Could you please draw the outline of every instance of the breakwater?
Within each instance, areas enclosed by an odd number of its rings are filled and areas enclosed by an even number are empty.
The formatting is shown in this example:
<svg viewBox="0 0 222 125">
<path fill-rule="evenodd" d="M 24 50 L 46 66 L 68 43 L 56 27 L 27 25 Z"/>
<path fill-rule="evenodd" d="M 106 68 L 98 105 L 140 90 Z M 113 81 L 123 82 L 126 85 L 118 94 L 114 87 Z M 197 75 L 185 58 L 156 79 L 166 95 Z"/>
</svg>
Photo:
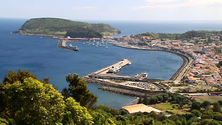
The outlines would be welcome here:
<svg viewBox="0 0 222 125">
<path fill-rule="evenodd" d="M 70 50 L 75 50 L 76 49 L 77 50 L 79 48 L 75 48 L 75 49 L 72 47 L 68 47 L 67 44 L 69 42 L 78 42 L 75 40 L 69 40 L 62 38 L 58 38 L 50 37 L 59 41 L 58 43 L 58 47 L 63 49 Z"/>
<path fill-rule="evenodd" d="M 94 78 L 90 78 L 86 76 L 85 77 L 81 78 L 85 81 L 89 83 L 100 84 L 98 85 L 103 85 L 106 87 L 101 87 L 100 90 L 108 91 L 111 92 L 119 94 L 127 95 L 132 96 L 136 96 L 136 97 L 140 96 L 144 96 L 145 92 L 146 93 L 150 95 L 162 93 L 164 93 L 168 91 L 162 86 L 156 83 L 151 83 L 159 87 L 162 90 L 154 91 L 149 89 L 139 88 L 141 87 L 130 86 L 119 83 L 117 83 L 113 81 L 101 79 Z"/>
<path fill-rule="evenodd" d="M 137 90 L 132 90 L 134 91 L 127 89 L 119 88 L 115 87 L 111 87 L 103 86 L 105 87 L 100 87 L 99 90 L 101 90 L 115 93 L 125 95 L 137 97 L 145 96 L 145 93 L 146 93 L 148 97 L 150 97 L 154 95 L 156 95 L 164 92 L 162 91 L 158 91 L 150 92 L 150 91 L 148 92 L 141 92 Z"/>
</svg>

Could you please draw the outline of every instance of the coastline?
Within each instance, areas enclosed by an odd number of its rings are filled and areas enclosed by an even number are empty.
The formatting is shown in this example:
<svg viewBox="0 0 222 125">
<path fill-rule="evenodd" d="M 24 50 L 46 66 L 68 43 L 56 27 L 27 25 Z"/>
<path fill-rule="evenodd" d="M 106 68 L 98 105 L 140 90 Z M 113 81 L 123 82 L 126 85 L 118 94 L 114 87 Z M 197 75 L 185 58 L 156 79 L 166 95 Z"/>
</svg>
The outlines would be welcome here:
<svg viewBox="0 0 222 125">
<path fill-rule="evenodd" d="M 179 82 L 183 76 L 188 70 L 186 69 L 189 69 L 191 63 L 189 62 L 192 62 L 192 58 L 187 55 L 177 52 L 179 51 L 166 50 L 158 48 L 154 48 L 150 49 L 142 46 L 126 46 L 114 43 L 115 42 L 109 42 L 115 46 L 120 47 L 127 49 L 133 49 L 149 51 L 162 51 L 174 54 L 181 57 L 183 59 L 183 63 L 180 67 L 168 81 L 170 82 L 171 81 L 175 82 L 176 80 L 176 84 L 179 83 Z M 82 77 L 86 82 L 90 83 L 101 84 L 99 85 L 110 86 L 107 88 L 101 88 L 105 91 L 113 92 L 119 94 L 129 95 L 134 96 L 132 95 L 137 96 L 135 95 L 137 94 L 132 94 L 132 92 L 124 91 L 126 92 L 120 92 L 123 91 L 119 87 L 114 85 L 114 86 L 109 83 L 109 84 L 101 82 L 102 81 L 98 82 L 98 80 L 90 80 L 86 78 Z M 50 36 L 48 37 L 59 41 L 58 44 L 58 48 L 66 49 L 67 50 L 71 50 L 67 47 L 63 46 L 63 45 L 65 41 L 65 45 L 68 42 L 76 42 L 78 41 L 73 41 L 63 38 L 54 36 Z M 134 89 L 133 91 L 131 88 L 131 91 L 135 92 L 139 92 L 136 90 Z M 145 92 L 152 93 L 154 92 L 148 91 Z M 39 35 L 36 36 L 43 36 L 43 34 Z M 26 35 L 32 35 L 30 34 L 23 34 Z M 114 88 L 108 88 L 110 87 L 116 87 Z M 165 90 L 166 90 L 163 86 L 162 88 Z M 136 95 L 138 96 L 141 94 Z M 141 90 L 139 91 L 140 93 L 141 91 Z M 129 88 L 128 90 L 130 90 Z"/>
<path fill-rule="evenodd" d="M 191 67 L 189 66 L 192 65 L 193 60 L 194 62 L 193 58 L 188 55 L 175 50 L 174 51 L 170 50 L 167 50 L 158 48 L 152 49 L 141 47 L 140 48 L 137 46 L 131 47 L 133 46 L 128 47 L 130 46 L 121 45 L 119 44 L 111 43 L 115 46 L 127 49 L 134 49 L 138 50 L 153 51 L 162 51 L 174 54 L 182 58 L 183 59 L 183 63 L 180 67 L 169 80 L 178 81 L 177 79 L 178 75 L 180 75 L 182 71 L 183 70 L 187 67 Z M 186 71 L 185 70 L 183 74 L 185 74 Z"/>
</svg>

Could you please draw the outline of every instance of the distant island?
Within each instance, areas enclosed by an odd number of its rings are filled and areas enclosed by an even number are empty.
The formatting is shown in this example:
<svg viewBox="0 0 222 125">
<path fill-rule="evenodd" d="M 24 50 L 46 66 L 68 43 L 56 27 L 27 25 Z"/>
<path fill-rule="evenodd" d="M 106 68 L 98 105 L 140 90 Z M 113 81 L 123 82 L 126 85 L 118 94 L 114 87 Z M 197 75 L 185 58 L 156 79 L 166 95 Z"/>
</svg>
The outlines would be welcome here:
<svg viewBox="0 0 222 125">
<path fill-rule="evenodd" d="M 85 38 L 100 38 L 104 36 L 105 35 L 113 35 L 121 33 L 121 31 L 119 30 L 114 28 L 107 24 L 91 24 L 83 22 L 67 20 L 68 19 L 52 18 L 36 18 L 26 21 L 25 23 L 19 30 L 12 32 L 17 34 L 36 35 L 45 35 L 64 36 L 69 36 L 73 38 L 80 38 L 78 37 Z"/>
</svg>

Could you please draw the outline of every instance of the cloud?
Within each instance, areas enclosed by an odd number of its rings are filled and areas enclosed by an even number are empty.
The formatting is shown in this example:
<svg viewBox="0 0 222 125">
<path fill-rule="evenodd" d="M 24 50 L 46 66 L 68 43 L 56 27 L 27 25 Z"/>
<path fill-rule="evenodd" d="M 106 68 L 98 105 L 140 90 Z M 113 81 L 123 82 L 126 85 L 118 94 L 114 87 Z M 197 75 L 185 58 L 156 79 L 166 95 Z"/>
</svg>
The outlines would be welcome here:
<svg viewBox="0 0 222 125">
<path fill-rule="evenodd" d="M 76 10 L 92 10 L 99 9 L 97 7 L 87 6 L 81 7 L 83 6 L 79 6 L 71 9 Z"/>
<path fill-rule="evenodd" d="M 145 0 L 143 1 L 148 2 L 148 5 L 131 8 L 134 9 L 139 9 L 156 8 L 180 8 L 197 7 L 221 7 L 222 3 L 222 0 L 186 0 L 188 1 L 180 0 Z M 181 3 L 176 3 L 176 2 L 180 2 Z M 170 2 L 172 3 L 169 3 Z"/>
<path fill-rule="evenodd" d="M 177 0 L 144 0 L 145 2 L 152 3 L 165 3 L 179 1 Z"/>
<path fill-rule="evenodd" d="M 188 7 L 197 6 L 201 7 L 206 6 L 212 6 L 220 4 L 222 4 L 222 0 L 189 0 L 189 1 L 183 4 L 183 6 Z"/>
</svg>

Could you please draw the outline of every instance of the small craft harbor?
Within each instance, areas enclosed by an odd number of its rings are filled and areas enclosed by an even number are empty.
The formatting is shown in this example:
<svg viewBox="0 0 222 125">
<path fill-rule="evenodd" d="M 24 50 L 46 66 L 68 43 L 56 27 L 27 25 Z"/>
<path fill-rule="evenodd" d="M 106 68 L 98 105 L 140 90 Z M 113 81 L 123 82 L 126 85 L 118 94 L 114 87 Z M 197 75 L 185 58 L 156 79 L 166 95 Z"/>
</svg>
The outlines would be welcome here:
<svg viewBox="0 0 222 125">
<path fill-rule="evenodd" d="M 120 71 L 122 67 L 126 66 L 130 66 L 131 62 L 130 60 L 126 59 L 121 60 L 121 61 L 94 72 L 83 77 L 81 78 L 84 80 L 89 83 L 99 84 L 104 86 L 99 88 L 100 90 L 107 91 L 119 94 L 127 95 L 136 97 L 143 96 L 144 96 L 146 92 L 149 96 L 156 95 L 156 94 L 168 92 L 166 88 L 163 84 L 171 82 L 178 84 L 184 76 L 190 69 L 194 62 L 194 60 L 191 56 L 181 52 L 174 50 L 167 50 L 160 48 L 138 47 L 140 46 L 128 46 L 120 44 L 117 42 L 113 40 L 109 39 L 104 39 L 104 41 L 108 41 L 114 45 L 114 46 L 121 47 L 128 49 L 134 49 L 150 51 L 163 51 L 175 54 L 179 56 L 183 59 L 183 63 L 179 69 L 177 71 L 170 79 L 171 80 L 160 80 L 154 79 L 150 80 L 146 78 L 148 74 L 149 73 L 144 73 L 138 74 L 135 76 L 127 76 L 119 75 L 115 74 Z M 58 47 L 61 48 L 69 50 L 75 51 L 72 46 L 68 46 L 66 45 L 70 42 L 78 42 L 78 40 L 88 40 L 90 41 L 92 39 L 82 39 L 78 38 L 74 39 L 62 38 L 53 38 L 59 40 Z M 100 39 L 96 39 L 97 40 L 102 40 Z"/>
</svg>

